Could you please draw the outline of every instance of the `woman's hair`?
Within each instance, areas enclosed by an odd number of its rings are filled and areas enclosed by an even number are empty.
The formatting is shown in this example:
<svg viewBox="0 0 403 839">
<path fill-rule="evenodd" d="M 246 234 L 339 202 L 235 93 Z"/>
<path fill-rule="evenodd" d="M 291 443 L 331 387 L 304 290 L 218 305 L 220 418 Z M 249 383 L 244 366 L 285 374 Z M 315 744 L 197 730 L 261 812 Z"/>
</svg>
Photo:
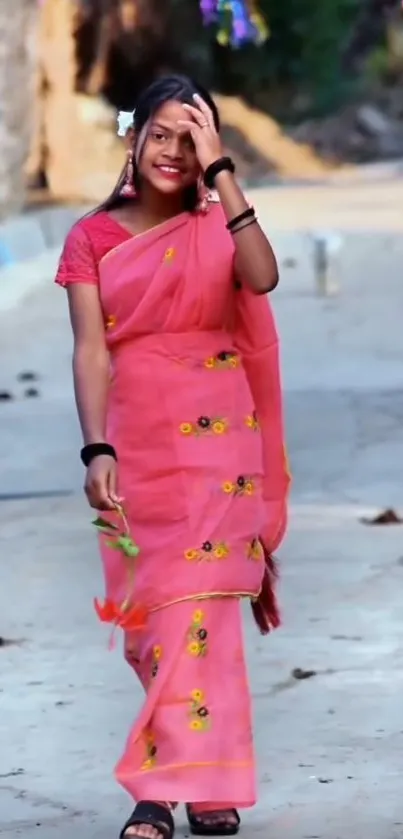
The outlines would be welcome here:
<svg viewBox="0 0 403 839">
<path fill-rule="evenodd" d="M 137 137 L 145 125 L 164 104 L 169 101 L 177 101 L 182 103 L 193 104 L 193 97 L 197 92 L 212 111 L 215 126 L 218 132 L 220 128 L 219 114 L 215 104 L 209 93 L 190 78 L 180 75 L 168 75 L 156 80 L 140 94 L 135 107 L 134 127 Z M 121 173 L 118 181 L 111 195 L 94 212 L 108 211 L 121 207 L 129 201 L 136 200 L 121 195 L 121 191 L 126 175 L 126 164 Z M 195 210 L 198 202 L 198 194 L 196 183 L 186 189 L 184 197 L 185 209 L 191 211 Z M 133 159 L 134 175 L 134 184 L 139 189 L 139 178 L 135 159 Z"/>
</svg>

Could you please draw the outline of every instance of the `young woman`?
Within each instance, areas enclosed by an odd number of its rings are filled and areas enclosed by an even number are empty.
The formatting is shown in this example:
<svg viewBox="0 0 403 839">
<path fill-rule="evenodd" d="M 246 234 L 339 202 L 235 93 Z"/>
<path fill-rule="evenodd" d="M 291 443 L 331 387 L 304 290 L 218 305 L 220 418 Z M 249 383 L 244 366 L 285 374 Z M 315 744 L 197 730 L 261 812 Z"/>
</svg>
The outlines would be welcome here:
<svg viewBox="0 0 403 839">
<path fill-rule="evenodd" d="M 288 477 L 284 453 L 277 335 L 266 295 L 276 287 L 279 277 L 272 249 L 236 181 L 232 161 L 222 155 L 217 108 L 207 93 L 186 78 L 171 76 L 158 80 L 140 96 L 128 134 L 128 163 L 115 191 L 103 207 L 76 224 L 67 237 L 56 280 L 67 288 L 74 339 L 73 369 L 77 404 L 84 441 L 81 457 L 87 468 L 85 491 L 90 505 L 114 523 L 121 504 L 131 533 L 139 547 L 133 592 L 127 598 L 127 561 L 101 535 L 101 549 L 106 579 L 107 609 L 113 617 L 140 606 L 147 618 L 141 630 L 125 621 L 125 655 L 146 689 L 146 701 L 131 733 L 115 774 L 138 804 L 121 833 L 122 839 L 132 836 L 171 839 L 174 831 L 172 812 L 177 803 L 186 802 L 191 831 L 201 835 L 233 835 L 239 828 L 238 808 L 252 807 L 256 798 L 250 706 L 241 627 L 241 599 L 250 598 L 262 632 L 278 625 L 271 556 L 285 532 Z"/>
</svg>

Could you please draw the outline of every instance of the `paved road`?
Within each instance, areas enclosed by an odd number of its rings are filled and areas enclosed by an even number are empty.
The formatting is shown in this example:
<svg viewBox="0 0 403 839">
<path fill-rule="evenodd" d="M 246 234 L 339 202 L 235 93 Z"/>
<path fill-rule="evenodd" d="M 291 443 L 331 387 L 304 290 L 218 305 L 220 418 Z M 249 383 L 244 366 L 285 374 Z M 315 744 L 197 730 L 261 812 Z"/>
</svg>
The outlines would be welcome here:
<svg viewBox="0 0 403 839">
<path fill-rule="evenodd" d="M 295 476 L 290 533 L 281 553 L 283 573 L 284 628 L 269 640 L 259 638 L 247 617 L 247 635 L 255 709 L 261 792 L 260 806 L 246 817 L 244 836 L 338 839 L 349 835 L 371 839 L 396 839 L 402 835 L 403 633 L 401 594 L 403 575 L 403 536 L 401 527 L 370 528 L 359 521 L 387 505 L 402 506 L 403 411 L 401 237 L 385 232 L 348 237 L 337 278 L 342 294 L 326 300 L 315 296 L 307 234 L 283 231 L 281 223 L 273 235 L 283 268 L 282 286 L 274 299 L 282 336 L 289 444 Z M 48 282 L 17 309 L 2 316 L 0 327 L 1 387 L 11 389 L 16 399 L 0 404 L 1 496 L 33 492 L 35 498 L 0 502 L 0 523 L 2 566 L 0 592 L 1 632 L 15 643 L 0 649 L 0 830 L 7 837 L 38 832 L 46 839 L 114 838 L 130 804 L 111 779 L 111 770 L 142 696 L 117 652 L 107 653 L 105 637 L 92 614 L 91 598 L 102 590 L 100 571 L 87 511 L 79 493 L 82 476 L 77 457 L 79 438 L 73 409 L 69 367 L 70 341 L 63 293 Z M 39 399 L 27 399 L 17 373 L 32 369 L 40 374 Z M 295 667 L 316 671 L 312 678 L 301 681 L 291 676 Z M 37 498 L 39 492 L 72 492 L 64 497 Z"/>
</svg>

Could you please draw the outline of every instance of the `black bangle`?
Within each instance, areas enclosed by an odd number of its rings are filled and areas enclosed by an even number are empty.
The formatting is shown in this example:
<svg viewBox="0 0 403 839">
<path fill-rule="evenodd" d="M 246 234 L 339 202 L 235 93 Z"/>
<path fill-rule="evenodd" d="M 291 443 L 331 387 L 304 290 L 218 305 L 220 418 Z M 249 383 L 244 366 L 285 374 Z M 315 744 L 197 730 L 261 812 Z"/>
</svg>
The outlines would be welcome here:
<svg viewBox="0 0 403 839">
<path fill-rule="evenodd" d="M 255 217 L 244 224 L 241 224 L 237 227 L 232 230 L 231 233 L 233 235 L 239 232 L 256 223 L 257 223 L 257 218 Z"/>
<path fill-rule="evenodd" d="M 253 207 L 250 207 L 237 216 L 232 219 L 226 224 L 226 228 L 231 232 L 235 226 L 237 226 L 240 222 L 249 218 L 255 218 L 255 211 Z"/>
<path fill-rule="evenodd" d="M 117 456 L 115 448 L 111 445 L 107 443 L 100 442 L 86 445 L 81 450 L 80 455 L 82 462 L 84 466 L 88 467 L 92 460 L 98 456 L 105 455 L 112 457 L 117 461 Z"/>
<path fill-rule="evenodd" d="M 218 159 L 208 166 L 204 174 L 203 181 L 204 179 L 204 185 L 209 189 L 213 189 L 214 185 L 215 179 L 220 172 L 224 171 L 228 171 L 234 174 L 235 170 L 235 166 L 231 158 L 227 157 L 223 157 Z"/>
</svg>

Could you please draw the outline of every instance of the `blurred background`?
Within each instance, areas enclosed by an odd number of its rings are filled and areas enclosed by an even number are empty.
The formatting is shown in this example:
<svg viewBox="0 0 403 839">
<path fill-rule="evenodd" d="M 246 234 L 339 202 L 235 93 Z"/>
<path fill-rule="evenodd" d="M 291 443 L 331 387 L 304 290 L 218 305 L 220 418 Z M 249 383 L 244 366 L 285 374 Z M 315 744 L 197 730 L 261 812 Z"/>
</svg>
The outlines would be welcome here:
<svg viewBox="0 0 403 839">
<path fill-rule="evenodd" d="M 259 0 L 259 9 L 267 27 L 267 40 L 250 37 L 231 47 L 228 17 L 233 7 L 244 5 L 250 14 L 256 13 L 256 3 L 222 3 L 203 0 L 192 0 L 13 0 L 11 16 L 8 0 L 1 0 L 0 154 L 2 170 L 0 212 L 2 218 L 38 198 L 38 188 L 51 200 L 98 200 L 114 181 L 122 159 L 121 145 L 115 136 L 115 109 L 132 109 L 139 90 L 159 73 L 172 69 L 191 74 L 219 95 L 226 144 L 237 161 L 239 173 L 253 184 L 280 177 L 311 179 L 346 163 L 356 164 L 393 159 L 403 155 L 403 22 L 399 0 Z M 209 20 L 207 9 L 222 5 L 221 24 L 202 25 Z"/>
<path fill-rule="evenodd" d="M 296 839 L 337 839 L 349 835 L 371 839 L 398 839 L 402 836 L 403 662 L 402 582 L 403 442 L 403 14 L 396 0 L 129 0 L 0 0 L 0 832 L 11 838 L 40 829 L 42 839 L 111 839 L 126 818 L 130 803 L 113 783 L 112 769 L 142 697 L 120 655 L 106 655 L 107 640 L 93 614 L 92 599 L 104 590 L 99 558 L 82 489 L 81 442 L 75 411 L 71 371 L 72 340 L 65 293 L 52 284 L 64 238 L 74 221 L 105 197 L 115 184 L 124 159 L 123 143 L 116 136 L 116 110 L 133 108 L 139 89 L 169 69 L 191 73 L 213 92 L 222 113 L 224 145 L 236 162 L 237 173 L 279 258 L 280 284 L 271 298 L 280 332 L 287 443 L 293 476 L 289 532 L 279 554 L 284 626 L 264 643 L 248 619 L 245 623 L 256 720 L 260 805 L 246 816 L 245 836 Z"/>
</svg>

